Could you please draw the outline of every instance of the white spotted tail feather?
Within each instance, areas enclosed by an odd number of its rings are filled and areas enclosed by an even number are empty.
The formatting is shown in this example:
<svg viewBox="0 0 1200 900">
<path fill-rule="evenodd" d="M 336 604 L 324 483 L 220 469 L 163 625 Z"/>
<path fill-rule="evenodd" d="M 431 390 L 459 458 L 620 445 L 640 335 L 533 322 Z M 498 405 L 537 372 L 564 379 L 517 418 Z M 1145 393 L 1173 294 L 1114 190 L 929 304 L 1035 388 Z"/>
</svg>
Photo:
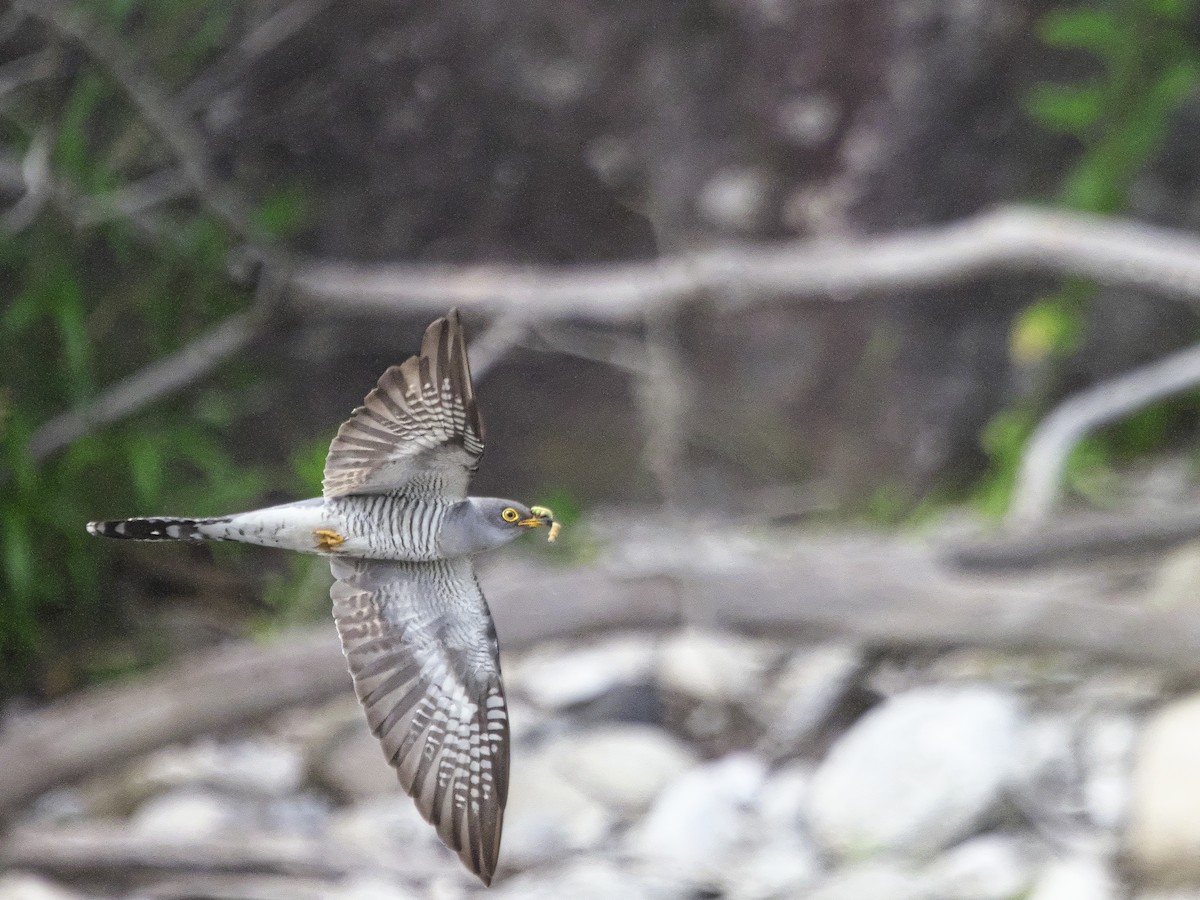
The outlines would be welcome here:
<svg viewBox="0 0 1200 900">
<path fill-rule="evenodd" d="M 509 727 L 494 627 L 468 558 L 422 563 L 334 558 L 333 612 L 359 700 L 389 762 L 396 768 L 402 785 L 443 840 L 488 885 L 496 869 L 509 777 Z"/>
<path fill-rule="evenodd" d="M 484 450 L 483 431 L 472 383 L 460 314 L 455 310 L 432 323 L 425 332 L 419 355 L 387 370 L 363 402 L 341 426 L 329 449 L 324 476 L 324 496 L 331 499 L 345 495 L 397 491 L 409 497 L 430 497 L 460 499 L 466 496 L 468 481 Z"/>
</svg>

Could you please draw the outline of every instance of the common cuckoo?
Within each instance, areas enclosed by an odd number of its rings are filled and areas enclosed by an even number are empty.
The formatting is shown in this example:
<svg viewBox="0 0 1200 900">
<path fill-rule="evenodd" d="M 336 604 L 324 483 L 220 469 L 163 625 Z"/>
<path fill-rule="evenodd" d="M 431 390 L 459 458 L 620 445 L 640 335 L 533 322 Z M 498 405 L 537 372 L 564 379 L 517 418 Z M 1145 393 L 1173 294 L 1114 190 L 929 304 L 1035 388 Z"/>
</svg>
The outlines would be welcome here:
<svg viewBox="0 0 1200 900">
<path fill-rule="evenodd" d="M 493 621 L 473 569 L 471 555 L 503 545 L 533 528 L 547 527 L 552 540 L 559 528 L 549 510 L 510 500 L 467 496 L 468 481 L 485 449 L 459 314 L 455 311 L 428 326 L 418 355 L 388 369 L 333 439 L 325 465 L 322 497 L 214 518 L 137 518 L 89 523 L 91 534 L 133 540 L 229 540 L 326 555 L 331 561 L 333 613 L 359 701 L 401 783 L 445 843 L 488 885 L 497 863 L 509 777 L 509 725 Z"/>
</svg>

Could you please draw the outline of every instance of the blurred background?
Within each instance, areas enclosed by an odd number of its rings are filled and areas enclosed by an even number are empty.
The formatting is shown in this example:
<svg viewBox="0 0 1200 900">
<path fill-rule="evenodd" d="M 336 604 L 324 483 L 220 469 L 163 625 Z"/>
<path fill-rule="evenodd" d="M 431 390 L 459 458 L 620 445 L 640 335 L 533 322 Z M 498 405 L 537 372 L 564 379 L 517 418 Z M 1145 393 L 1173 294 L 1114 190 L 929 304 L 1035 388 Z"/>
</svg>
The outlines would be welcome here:
<svg viewBox="0 0 1200 900">
<path fill-rule="evenodd" d="M 1200 898 L 1200 739 L 1196 519 L 1200 371 L 1078 435 L 1062 467 L 1060 508 L 1031 527 L 1002 529 L 1030 436 L 1049 413 L 1083 390 L 1102 397 L 1197 340 L 1197 279 L 1151 288 L 1091 280 L 1069 265 L 992 266 L 862 291 L 711 286 L 603 315 L 604 301 L 523 306 L 515 278 L 652 277 L 654 259 L 701 259 L 710 249 L 868 253 L 871 239 L 958 223 L 1005 203 L 1065 211 L 1072 229 L 1131 219 L 1132 244 L 1172 239 L 1181 260 L 1200 256 L 1200 6 L 1193 0 L 695 0 L 405 3 L 394 0 L 15 0 L 0 9 L 0 764 L 0 810 L 0 896 L 457 897 L 475 890 L 399 793 L 355 707 L 329 622 L 327 563 L 237 546 L 106 544 L 85 534 L 87 520 L 147 514 L 212 515 L 317 495 L 330 437 L 384 369 L 415 352 L 426 324 L 457 302 L 465 315 L 489 446 L 472 492 L 550 505 L 568 526 L 558 546 L 525 546 L 483 571 L 504 644 L 516 735 L 512 805 L 498 890 L 517 896 L 917 898 Z M 248 677 L 263 694 L 232 710 L 217 702 Z M 915 231 L 935 251 L 943 232 Z"/>
</svg>

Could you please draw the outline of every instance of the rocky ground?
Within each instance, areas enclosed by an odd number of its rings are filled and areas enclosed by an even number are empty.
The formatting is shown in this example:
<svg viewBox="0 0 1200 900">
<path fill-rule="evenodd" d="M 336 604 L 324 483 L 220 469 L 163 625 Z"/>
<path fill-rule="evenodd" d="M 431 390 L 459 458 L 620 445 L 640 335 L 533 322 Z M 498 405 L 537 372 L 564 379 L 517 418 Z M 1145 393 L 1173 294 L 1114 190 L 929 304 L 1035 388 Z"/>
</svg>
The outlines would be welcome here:
<svg viewBox="0 0 1200 900">
<path fill-rule="evenodd" d="M 692 630 L 660 636 L 622 635 L 571 645 L 546 646 L 505 660 L 514 731 L 512 781 L 499 876 L 489 895 L 516 898 L 809 898 L 813 900 L 1183 900 L 1200 897 L 1200 887 L 1180 887 L 1200 875 L 1200 699 L 1182 695 L 1156 670 L 1096 666 L 1073 656 L 1018 657 L 968 649 L 918 657 L 882 656 L 833 642 L 801 646 Z M 351 898 L 467 897 L 484 892 L 437 841 L 397 786 L 349 693 L 330 705 L 286 712 L 256 730 L 163 749 L 102 777 L 46 793 L 21 815 L 0 851 L 10 867 L 0 878 L 0 898 L 132 897 Z M 90 838 L 109 848 L 83 863 L 63 860 Z"/>
</svg>

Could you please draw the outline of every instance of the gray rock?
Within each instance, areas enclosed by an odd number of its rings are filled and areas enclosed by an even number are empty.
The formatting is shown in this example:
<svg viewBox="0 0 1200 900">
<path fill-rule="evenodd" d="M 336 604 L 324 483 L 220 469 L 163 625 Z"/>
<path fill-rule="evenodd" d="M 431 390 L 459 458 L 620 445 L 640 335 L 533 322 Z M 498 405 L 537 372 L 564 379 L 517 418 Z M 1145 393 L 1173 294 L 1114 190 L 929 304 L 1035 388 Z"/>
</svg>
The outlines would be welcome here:
<svg viewBox="0 0 1200 900">
<path fill-rule="evenodd" d="M 689 629 L 671 636 L 661 645 L 658 666 L 658 678 L 663 688 L 702 702 L 740 702 L 761 696 L 766 671 L 778 654 L 775 645 L 742 637 L 738 635 Z"/>
<path fill-rule="evenodd" d="M 1196 751 L 1200 744 L 1200 694 L 1193 694 L 1168 704 L 1156 712 L 1146 724 L 1135 752 L 1127 845 L 1131 861 L 1152 880 L 1178 882 L 1200 878 L 1200 774 Z"/>
<path fill-rule="evenodd" d="M 304 770 L 303 757 L 298 747 L 286 742 L 264 738 L 227 742 L 203 740 L 186 746 L 173 746 L 148 756 L 140 766 L 139 776 L 149 784 L 160 789 L 180 787 L 186 785 L 201 785 L 232 793 L 279 797 L 296 790 L 302 785 Z"/>
<path fill-rule="evenodd" d="M 1021 731 L 1021 705 L 1012 694 L 980 686 L 918 689 L 893 698 L 868 713 L 836 743 L 813 777 L 807 813 L 813 833 L 829 851 L 856 858 L 885 851 L 926 857 L 967 836 L 995 808 L 1010 777 L 1011 762 L 1019 746 Z"/>
<path fill-rule="evenodd" d="M 331 816 L 325 833 L 330 842 L 345 847 L 348 852 L 385 867 L 400 865 L 410 866 L 419 871 L 423 866 L 436 871 L 457 872 L 460 866 L 453 853 L 442 845 L 432 828 L 422 818 L 411 798 L 398 792 L 392 795 L 362 802 L 337 812 Z"/>
<path fill-rule="evenodd" d="M 130 822 L 130 828 L 135 832 L 156 837 L 168 837 L 181 840 L 207 838 L 226 833 L 248 823 L 251 817 L 243 804 L 213 792 L 189 787 L 177 789 L 149 799 L 136 810 Z"/>
<path fill-rule="evenodd" d="M 864 655 L 860 648 L 839 644 L 825 644 L 799 651 L 790 657 L 756 706 L 756 712 L 766 726 L 766 732 L 759 746 L 770 758 L 791 755 L 804 750 L 820 727 L 836 709 L 854 684 L 863 666 Z"/>
<path fill-rule="evenodd" d="M 970 839 L 944 853 L 926 869 L 924 876 L 933 893 L 944 900 L 1016 900 L 1025 896 L 1033 884 L 1038 868 L 1037 853 L 1029 840 L 1005 834 L 988 834 Z"/>
<path fill-rule="evenodd" d="M 666 871 L 682 873 L 700 879 L 722 875 L 732 850 L 748 843 L 758 830 L 753 810 L 765 780 L 765 765 L 760 759 L 746 754 L 733 754 L 715 762 L 693 768 L 668 785 L 659 796 L 644 819 L 626 835 L 625 848 L 634 857 L 651 862 Z"/>
<path fill-rule="evenodd" d="M 330 791 L 340 798 L 353 801 L 385 796 L 399 790 L 399 784 L 395 770 L 386 762 L 378 740 L 370 731 L 364 719 L 360 715 L 356 720 L 348 724 L 339 732 L 329 736 L 321 745 L 313 747 L 310 765 L 310 778 L 321 787 Z"/>
<path fill-rule="evenodd" d="M 636 725 L 614 725 L 594 728 L 578 733 L 570 733 L 547 744 L 539 755 L 538 765 L 556 773 L 595 800 L 626 816 L 642 813 L 666 785 L 699 762 L 688 747 L 661 729 Z"/>
<path fill-rule="evenodd" d="M 934 900 L 934 896 L 924 882 L 912 871 L 892 862 L 875 861 L 856 865 L 836 872 L 809 892 L 802 895 L 807 900 Z"/>
<path fill-rule="evenodd" d="M 0 872 L 0 898 L 7 900 L 82 900 L 83 895 L 79 894 L 36 874 L 18 871 Z"/>
<path fill-rule="evenodd" d="M 775 831 L 789 832 L 806 830 L 805 815 L 814 767 L 804 763 L 794 762 L 771 773 L 760 794 L 756 807 L 756 811 L 766 827 Z"/>
<path fill-rule="evenodd" d="M 640 634 L 609 639 L 586 647 L 552 645 L 538 648 L 516 658 L 506 669 L 506 682 L 511 693 L 521 693 L 542 709 L 559 710 L 594 700 L 618 686 L 646 680 L 652 675 L 655 658 L 655 643 L 649 638 Z"/>
<path fill-rule="evenodd" d="M 557 860 L 573 852 L 598 848 L 605 839 L 616 822 L 615 813 L 533 757 L 515 762 L 511 771 L 509 798 L 505 816 L 503 844 L 500 865 L 509 870 L 521 870 L 549 861 Z"/>
<path fill-rule="evenodd" d="M 822 876 L 822 864 L 816 849 L 811 842 L 794 833 L 785 832 L 776 835 L 761 846 L 751 849 L 731 865 L 723 882 L 724 896 L 728 900 L 770 900 L 800 896 Z"/>
<path fill-rule="evenodd" d="M 536 870 L 507 879 L 493 886 L 487 893 L 488 898 L 520 900 L 642 900 L 679 900 L 690 895 L 684 884 L 658 873 L 638 871 L 602 858 L 591 858 L 573 861 L 559 868 Z"/>
<path fill-rule="evenodd" d="M 1051 862 L 1045 869 L 1028 895 L 1028 900 L 1116 900 L 1119 895 L 1118 885 L 1106 861 L 1093 857 L 1080 856 Z"/>
<path fill-rule="evenodd" d="M 336 884 L 326 885 L 322 893 L 322 900 L 419 900 L 430 895 L 416 892 L 411 888 L 396 881 L 390 880 L 381 876 L 360 875 Z"/>
</svg>

